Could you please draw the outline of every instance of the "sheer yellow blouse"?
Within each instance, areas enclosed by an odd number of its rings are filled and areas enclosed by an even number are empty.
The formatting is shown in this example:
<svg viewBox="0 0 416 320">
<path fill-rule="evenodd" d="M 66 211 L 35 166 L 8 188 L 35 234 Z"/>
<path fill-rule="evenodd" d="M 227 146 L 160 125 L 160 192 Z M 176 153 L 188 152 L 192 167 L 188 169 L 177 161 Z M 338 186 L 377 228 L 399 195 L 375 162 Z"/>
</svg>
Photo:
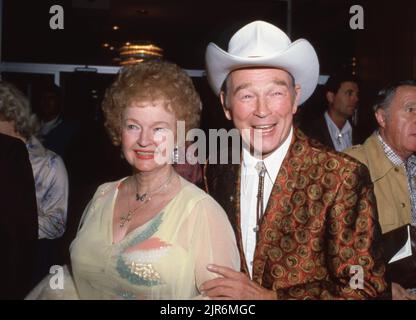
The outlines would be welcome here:
<svg viewBox="0 0 416 320">
<path fill-rule="evenodd" d="M 78 295 L 82 299 L 191 299 L 200 297 L 199 286 L 205 281 L 218 276 L 205 269 L 207 265 L 213 263 L 229 267 L 235 270 L 240 271 L 240 260 L 233 230 L 224 211 L 217 202 L 201 189 L 181 178 L 181 190 L 166 206 L 162 211 L 149 221 L 131 232 L 121 241 L 114 245 L 112 237 L 113 212 L 119 186 L 123 180 L 104 184 L 100 186 L 84 212 L 79 231 L 70 248 L 73 274 Z"/>
</svg>

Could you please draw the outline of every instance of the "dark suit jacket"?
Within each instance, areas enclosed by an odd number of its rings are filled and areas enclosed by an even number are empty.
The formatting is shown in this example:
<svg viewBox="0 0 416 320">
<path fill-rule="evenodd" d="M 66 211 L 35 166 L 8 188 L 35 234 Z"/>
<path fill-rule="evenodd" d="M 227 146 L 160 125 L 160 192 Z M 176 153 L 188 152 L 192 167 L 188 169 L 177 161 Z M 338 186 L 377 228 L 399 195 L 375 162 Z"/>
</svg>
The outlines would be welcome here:
<svg viewBox="0 0 416 320">
<path fill-rule="evenodd" d="M 1 254 L 0 271 L 0 299 L 23 299 L 33 285 L 32 280 L 38 235 L 38 220 L 35 189 L 32 169 L 26 147 L 20 140 L 1 134 L 0 135 L 0 249 Z"/>
<path fill-rule="evenodd" d="M 259 239 L 254 253 L 253 270 L 253 280 L 268 289 L 274 290 L 279 299 L 360 299 L 377 297 L 386 290 L 387 286 L 384 278 L 385 268 L 380 250 L 380 239 L 381 231 L 378 221 L 373 188 L 367 168 L 349 156 L 333 151 L 314 140 L 307 138 L 299 129 L 295 129 L 290 147 L 280 169 L 270 196 L 260 228 Z M 207 164 L 205 168 L 204 176 L 207 191 L 220 203 L 226 212 L 235 231 L 241 258 L 242 271 L 248 273 L 244 256 L 240 226 L 240 165 L 218 164 Z M 350 270 L 351 266 L 362 266 L 364 287 L 355 290 L 350 287 Z"/>
<path fill-rule="evenodd" d="M 335 150 L 335 147 L 331 138 L 327 124 L 323 113 L 320 116 L 310 121 L 303 120 L 300 127 L 303 132 L 309 137 L 315 139 L 325 145 Z M 355 145 L 361 143 L 363 139 L 362 138 L 358 131 L 358 129 L 352 125 L 352 144 Z"/>
<path fill-rule="evenodd" d="M 74 139 L 80 128 L 78 123 L 64 119 L 61 117 L 57 120 L 58 122 L 56 127 L 51 130 L 48 134 L 42 137 L 42 143 L 44 147 L 56 153 L 61 156 L 64 161 L 66 161 L 67 153 Z"/>
</svg>

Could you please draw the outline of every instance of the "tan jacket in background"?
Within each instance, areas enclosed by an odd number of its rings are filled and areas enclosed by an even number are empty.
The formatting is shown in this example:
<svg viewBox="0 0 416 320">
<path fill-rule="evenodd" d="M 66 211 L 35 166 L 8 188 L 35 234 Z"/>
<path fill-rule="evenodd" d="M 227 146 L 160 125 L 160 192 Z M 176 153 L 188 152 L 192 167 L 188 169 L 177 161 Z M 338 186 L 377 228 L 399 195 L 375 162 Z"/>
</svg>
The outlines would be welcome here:
<svg viewBox="0 0 416 320">
<path fill-rule="evenodd" d="M 411 208 L 407 177 L 403 166 L 395 166 L 387 157 L 380 142 L 374 132 L 362 145 L 358 145 L 348 148 L 344 152 L 357 159 L 368 167 L 372 181 L 374 185 L 374 190 L 376 198 L 380 224 L 383 232 L 384 233 L 411 222 Z"/>
</svg>

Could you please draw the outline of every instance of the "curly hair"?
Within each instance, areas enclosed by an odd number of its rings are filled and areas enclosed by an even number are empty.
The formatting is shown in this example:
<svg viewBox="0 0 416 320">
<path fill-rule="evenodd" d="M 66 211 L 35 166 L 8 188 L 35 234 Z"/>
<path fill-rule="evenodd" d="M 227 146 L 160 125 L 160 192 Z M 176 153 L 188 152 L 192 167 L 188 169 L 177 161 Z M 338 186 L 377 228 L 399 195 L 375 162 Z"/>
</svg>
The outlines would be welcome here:
<svg viewBox="0 0 416 320">
<path fill-rule="evenodd" d="M 175 114 L 177 120 L 185 121 L 185 128 L 186 132 L 199 126 L 202 103 L 192 81 L 185 71 L 175 64 L 169 62 L 158 60 L 152 60 L 123 68 L 115 81 L 106 91 L 102 106 L 105 118 L 105 126 L 114 145 L 120 145 L 121 141 L 121 128 L 122 114 L 124 109 L 139 101 L 148 102 L 152 102 L 158 100 L 162 100 L 166 109 Z"/>
<path fill-rule="evenodd" d="M 36 116 L 32 112 L 28 100 L 23 93 L 10 83 L 4 81 L 0 81 L 0 119 L 2 120 L 14 122 L 15 130 L 18 134 L 27 139 L 36 134 L 39 128 L 39 123 Z"/>
</svg>

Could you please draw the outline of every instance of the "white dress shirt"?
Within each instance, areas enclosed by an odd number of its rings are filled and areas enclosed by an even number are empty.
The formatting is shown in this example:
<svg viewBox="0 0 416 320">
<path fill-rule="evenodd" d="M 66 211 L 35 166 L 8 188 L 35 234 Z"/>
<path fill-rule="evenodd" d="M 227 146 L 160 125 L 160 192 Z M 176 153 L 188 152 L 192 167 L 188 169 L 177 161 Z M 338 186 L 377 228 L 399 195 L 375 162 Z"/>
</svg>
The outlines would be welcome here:
<svg viewBox="0 0 416 320">
<path fill-rule="evenodd" d="M 256 243 L 256 233 L 254 230 L 257 224 L 256 218 L 257 194 L 259 179 L 258 173 L 255 166 L 261 159 L 253 157 L 247 149 L 243 147 L 241 171 L 241 194 L 240 198 L 241 218 L 241 225 L 243 248 L 248 269 L 250 273 L 250 278 L 252 275 L 252 265 Z M 274 183 L 283 161 L 288 151 L 293 133 L 293 128 L 291 128 L 290 133 L 282 145 L 266 158 L 263 161 L 266 168 L 266 173 L 264 181 L 264 210 L 266 210 L 267 205 Z"/>
<path fill-rule="evenodd" d="M 58 116 L 51 120 L 46 122 L 42 122 L 40 131 L 40 135 L 43 136 L 47 135 L 48 133 L 62 122 L 62 118 L 59 116 Z"/>
<path fill-rule="evenodd" d="M 336 151 L 341 151 L 351 146 L 352 146 L 352 127 L 349 121 L 347 120 L 341 130 L 339 130 L 338 126 L 335 124 L 329 115 L 328 112 L 325 112 L 324 116 L 327 124 L 330 135 L 332 141 Z"/>
</svg>

